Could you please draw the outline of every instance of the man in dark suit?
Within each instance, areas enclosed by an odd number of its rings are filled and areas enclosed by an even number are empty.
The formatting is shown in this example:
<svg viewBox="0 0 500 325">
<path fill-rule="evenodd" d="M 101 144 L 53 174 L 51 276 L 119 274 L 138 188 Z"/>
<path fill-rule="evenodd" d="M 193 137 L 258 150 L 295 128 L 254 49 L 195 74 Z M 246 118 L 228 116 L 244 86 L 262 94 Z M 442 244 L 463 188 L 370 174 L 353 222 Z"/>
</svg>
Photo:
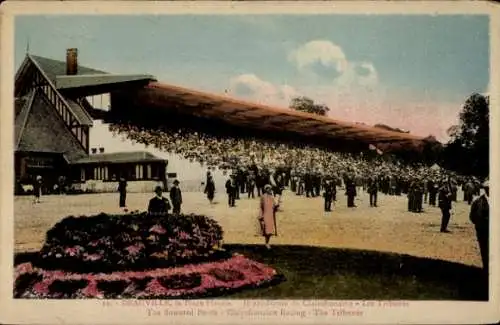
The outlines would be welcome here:
<svg viewBox="0 0 500 325">
<path fill-rule="evenodd" d="M 228 201 L 229 207 L 235 207 L 235 205 L 236 193 L 238 189 L 236 183 L 234 174 L 232 174 L 228 180 L 227 180 L 225 185 L 227 194 L 228 194 Z"/>
<path fill-rule="evenodd" d="M 349 177 L 346 181 L 345 188 L 346 186 L 347 206 L 348 207 L 356 207 L 354 203 L 354 200 L 357 194 L 355 182 L 353 177 Z"/>
<path fill-rule="evenodd" d="M 166 198 L 162 196 L 162 187 L 160 186 L 156 186 L 155 190 L 156 196 L 149 201 L 148 210 L 148 214 L 153 215 L 167 215 L 171 207 L 169 202 Z"/>
<path fill-rule="evenodd" d="M 262 170 L 258 170 L 256 174 L 256 179 L 257 195 L 260 197 L 263 193 L 263 187 L 266 185 L 267 181 L 263 171 Z"/>
<path fill-rule="evenodd" d="M 331 210 L 333 198 L 333 189 L 335 185 L 333 184 L 331 179 L 326 179 L 325 182 L 324 186 L 324 190 L 325 190 L 323 195 L 324 199 L 324 211 L 326 212 L 330 212 Z"/>
<path fill-rule="evenodd" d="M 443 233 L 449 233 L 449 230 L 446 230 L 451 216 L 450 211 L 452 207 L 452 195 L 449 183 L 443 182 L 438 196 L 439 208 L 441 209 L 442 215 L 441 227 L 440 231 Z"/>
<path fill-rule="evenodd" d="M 487 273 L 489 269 L 489 182 L 487 181 L 483 183 L 482 188 L 484 189 L 484 193 L 471 204 L 470 217 L 471 222 L 475 225 L 477 240 L 479 245 L 483 266 L 483 268 Z"/>
<path fill-rule="evenodd" d="M 464 201 L 467 201 L 468 205 L 470 205 L 472 204 L 475 188 L 474 184 L 473 184 L 472 180 L 469 179 L 468 181 L 464 183 L 463 187 L 464 197 Z"/>
<path fill-rule="evenodd" d="M 173 208 L 173 214 L 180 214 L 182 202 L 182 193 L 179 187 L 179 181 L 175 180 L 173 184 L 174 186 L 171 188 L 170 193 L 170 198 L 172 202 Z"/>
<path fill-rule="evenodd" d="M 321 188 L 321 175 L 319 172 L 315 172 L 313 175 L 313 197 L 315 197 L 320 196 Z"/>
<path fill-rule="evenodd" d="M 126 202 L 127 186 L 127 182 L 125 178 L 123 177 L 121 177 L 119 181 L 118 187 L 119 195 L 120 193 L 119 200 L 119 204 L 120 208 L 124 208 L 126 211 Z"/>
<path fill-rule="evenodd" d="M 40 203 L 40 198 L 42 191 L 42 186 L 43 182 L 42 180 L 42 176 L 38 175 L 35 179 L 33 183 L 33 189 L 34 199 L 33 203 Z"/>
<path fill-rule="evenodd" d="M 248 175 L 247 176 L 247 182 L 248 198 L 255 198 L 255 190 L 256 180 L 255 175 L 253 171 L 249 171 Z"/>
<path fill-rule="evenodd" d="M 411 184 L 410 182 L 407 195 L 408 197 L 408 211 L 410 212 L 414 212 L 415 210 L 415 189 L 416 185 L 414 181 L 411 181 Z"/>
<path fill-rule="evenodd" d="M 438 190 L 436 182 L 432 179 L 427 182 L 427 188 L 429 195 L 429 205 L 434 206 L 436 205 L 436 199 Z"/>
<path fill-rule="evenodd" d="M 412 212 L 421 213 L 423 210 L 423 204 L 424 186 L 421 180 L 417 178 L 414 189 L 414 211 Z"/>
<path fill-rule="evenodd" d="M 377 207 L 377 202 L 378 184 L 377 180 L 375 177 L 371 177 L 368 181 L 367 191 L 369 194 L 370 207 Z"/>
<path fill-rule="evenodd" d="M 237 170 L 235 177 L 236 185 L 237 188 L 235 194 L 235 199 L 239 200 L 240 198 L 240 191 L 243 195 L 245 187 L 243 172 L 241 168 L 239 167 Z"/>
<path fill-rule="evenodd" d="M 306 197 L 314 197 L 313 182 L 313 178 L 312 174 L 308 171 L 307 171 L 304 176 L 304 181 Z"/>
</svg>

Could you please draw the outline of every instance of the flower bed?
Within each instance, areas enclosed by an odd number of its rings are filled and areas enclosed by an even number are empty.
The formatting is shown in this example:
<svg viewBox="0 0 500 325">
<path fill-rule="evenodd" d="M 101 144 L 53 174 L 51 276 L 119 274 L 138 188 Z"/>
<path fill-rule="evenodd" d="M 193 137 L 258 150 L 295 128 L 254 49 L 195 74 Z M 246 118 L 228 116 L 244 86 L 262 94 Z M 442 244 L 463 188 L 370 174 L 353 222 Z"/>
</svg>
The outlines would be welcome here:
<svg viewBox="0 0 500 325">
<path fill-rule="evenodd" d="M 73 273 L 54 270 L 45 270 L 35 267 L 29 262 L 18 265 L 15 269 L 14 298 L 48 298 L 52 299 L 75 298 L 126 298 L 145 299 L 176 298 L 180 299 L 197 298 L 220 295 L 237 291 L 242 289 L 260 287 L 277 283 L 283 280 L 283 276 L 279 274 L 272 268 L 247 258 L 241 255 L 234 255 L 226 260 L 197 264 L 193 264 L 177 267 L 140 271 L 114 272 L 110 274 L 100 273 L 95 274 L 85 273 Z"/>
<path fill-rule="evenodd" d="M 120 270 L 131 270 L 148 269 L 217 260 L 228 257 L 216 249 L 224 233 L 215 220 L 201 215 L 181 215 L 153 216 L 146 213 L 136 213 L 117 216 L 104 214 L 88 217 L 75 217 L 71 216 L 64 219 L 47 232 L 45 244 L 41 250 L 38 259 L 34 262 L 35 266 L 45 269 L 57 269 L 78 272 L 112 272 Z"/>
</svg>

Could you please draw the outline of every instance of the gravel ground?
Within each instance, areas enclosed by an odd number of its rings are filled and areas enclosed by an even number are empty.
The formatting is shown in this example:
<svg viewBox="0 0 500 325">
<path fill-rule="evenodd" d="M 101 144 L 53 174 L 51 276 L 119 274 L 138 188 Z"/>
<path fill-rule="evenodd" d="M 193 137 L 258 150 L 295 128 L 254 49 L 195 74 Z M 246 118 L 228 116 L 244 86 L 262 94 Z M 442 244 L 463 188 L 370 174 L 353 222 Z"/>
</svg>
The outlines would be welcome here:
<svg viewBox="0 0 500 325">
<path fill-rule="evenodd" d="M 338 192 L 338 201 L 333 212 L 327 213 L 323 212 L 323 199 L 300 197 L 285 190 L 282 209 L 277 215 L 278 237 L 271 239 L 271 244 L 289 244 L 319 246 L 351 248 L 393 252 L 457 262 L 469 265 L 482 266 L 473 226 L 468 219 L 469 206 L 462 202 L 454 203 L 449 229 L 452 233 L 440 234 L 440 209 L 424 204 L 424 213 L 416 214 L 407 212 L 407 197 L 392 197 L 379 194 L 379 208 L 369 208 L 368 194 L 361 193 L 356 200 L 357 208 L 351 209 L 346 208 L 346 199 L 342 191 Z M 111 213 L 122 213 L 118 206 L 118 193 L 97 194 L 67 196 L 44 196 L 40 204 L 32 204 L 32 197 L 15 197 L 15 252 L 36 251 L 43 245 L 45 234 L 56 222 L 69 215 L 90 215 L 102 212 Z M 226 194 L 216 193 L 217 204 L 210 205 L 201 192 L 184 193 L 183 213 L 195 213 L 210 215 L 221 224 L 225 232 L 224 239 L 226 243 L 257 244 L 263 241 L 261 237 L 256 236 L 256 220 L 259 204 L 258 199 L 247 199 L 244 193 L 236 208 L 228 208 L 226 201 Z M 130 210 L 145 210 L 151 194 L 128 194 L 127 203 Z"/>
</svg>

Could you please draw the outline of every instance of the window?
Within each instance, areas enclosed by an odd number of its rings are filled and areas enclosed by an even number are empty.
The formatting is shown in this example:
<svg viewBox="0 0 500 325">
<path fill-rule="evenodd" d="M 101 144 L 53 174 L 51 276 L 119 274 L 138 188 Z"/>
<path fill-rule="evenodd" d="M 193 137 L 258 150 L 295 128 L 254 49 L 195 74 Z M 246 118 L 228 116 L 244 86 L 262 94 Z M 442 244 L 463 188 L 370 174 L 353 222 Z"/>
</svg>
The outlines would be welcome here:
<svg viewBox="0 0 500 325">
<path fill-rule="evenodd" d="M 81 142 L 85 149 L 86 148 L 87 150 L 87 130 L 85 129 L 86 130 L 82 130 L 82 137 Z"/>
<path fill-rule="evenodd" d="M 86 180 L 85 175 L 85 169 L 83 166 L 81 169 L 80 177 L 81 181 L 85 181 Z"/>
<path fill-rule="evenodd" d="M 108 169 L 105 165 L 104 167 L 94 167 L 94 179 L 97 180 L 107 180 L 108 178 Z"/>
<path fill-rule="evenodd" d="M 93 179 L 98 180 L 100 179 L 100 168 L 98 167 L 94 167 L 94 172 Z"/>
<path fill-rule="evenodd" d="M 147 164 L 147 179 L 151 179 L 152 177 L 152 171 L 151 164 Z"/>
<path fill-rule="evenodd" d="M 138 179 L 143 179 L 143 165 L 139 164 L 137 166 L 136 164 L 135 178 Z"/>
</svg>

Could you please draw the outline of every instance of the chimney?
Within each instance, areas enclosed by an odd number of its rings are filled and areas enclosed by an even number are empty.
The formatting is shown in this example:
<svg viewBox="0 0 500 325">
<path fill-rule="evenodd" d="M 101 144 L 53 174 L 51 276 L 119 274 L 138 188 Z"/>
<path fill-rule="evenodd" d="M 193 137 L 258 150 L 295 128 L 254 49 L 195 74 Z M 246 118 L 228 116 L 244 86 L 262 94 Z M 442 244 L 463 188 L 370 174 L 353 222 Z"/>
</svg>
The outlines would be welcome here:
<svg viewBox="0 0 500 325">
<path fill-rule="evenodd" d="M 104 153 L 105 150 L 102 146 L 100 149 L 99 147 L 99 152 L 102 153 Z"/>
<path fill-rule="evenodd" d="M 74 75 L 78 74 L 78 64 L 77 60 L 78 54 L 78 49 L 74 48 L 70 48 L 72 49 L 67 49 L 66 64 L 66 74 L 69 75 Z"/>
</svg>

